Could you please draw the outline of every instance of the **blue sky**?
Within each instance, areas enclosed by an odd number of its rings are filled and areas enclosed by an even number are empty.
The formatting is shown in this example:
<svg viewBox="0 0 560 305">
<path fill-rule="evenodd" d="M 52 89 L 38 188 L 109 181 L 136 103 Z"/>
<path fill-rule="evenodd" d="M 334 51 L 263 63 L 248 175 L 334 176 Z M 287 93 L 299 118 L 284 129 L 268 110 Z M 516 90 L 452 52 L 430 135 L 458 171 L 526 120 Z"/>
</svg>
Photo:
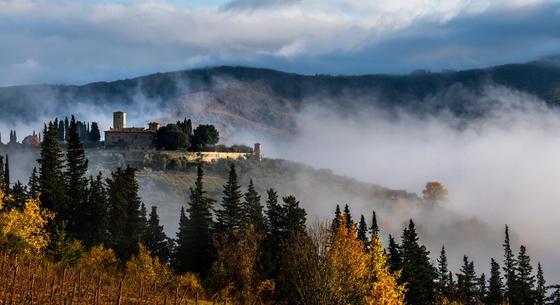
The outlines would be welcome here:
<svg viewBox="0 0 560 305">
<path fill-rule="evenodd" d="M 150 73 L 227 64 L 266 67 L 297 73 L 316 74 L 408 73 L 417 69 L 439 70 L 475 68 L 514 62 L 523 62 L 560 53 L 560 3 L 556 1 L 534 0 L 252 0 L 80 0 L 0 0 L 0 86 L 34 83 L 54 83 L 81 84 L 92 81 L 113 80 Z"/>
</svg>

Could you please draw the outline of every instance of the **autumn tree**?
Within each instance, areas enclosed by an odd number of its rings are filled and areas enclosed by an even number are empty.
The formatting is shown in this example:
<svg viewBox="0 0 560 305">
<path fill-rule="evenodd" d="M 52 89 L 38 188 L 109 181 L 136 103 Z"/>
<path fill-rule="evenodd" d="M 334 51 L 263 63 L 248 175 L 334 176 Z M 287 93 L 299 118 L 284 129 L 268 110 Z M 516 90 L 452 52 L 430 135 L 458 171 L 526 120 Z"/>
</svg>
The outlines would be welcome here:
<svg viewBox="0 0 560 305">
<path fill-rule="evenodd" d="M 435 181 L 427 182 L 425 188 L 422 192 L 423 194 L 423 200 L 428 203 L 434 205 L 446 202 L 448 197 L 448 192 L 441 182 Z"/>
</svg>

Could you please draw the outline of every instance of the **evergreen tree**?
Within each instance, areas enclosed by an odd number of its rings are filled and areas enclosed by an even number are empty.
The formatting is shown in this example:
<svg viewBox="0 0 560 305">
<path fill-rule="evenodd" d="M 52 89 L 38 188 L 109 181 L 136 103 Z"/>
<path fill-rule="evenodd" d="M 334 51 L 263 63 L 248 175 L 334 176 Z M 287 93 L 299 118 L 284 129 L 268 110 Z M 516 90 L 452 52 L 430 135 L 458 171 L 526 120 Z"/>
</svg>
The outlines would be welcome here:
<svg viewBox="0 0 560 305">
<path fill-rule="evenodd" d="M 64 166 L 63 154 L 59 146 L 57 139 L 57 127 L 51 122 L 44 127 L 43 140 L 41 147 L 40 159 L 38 160 L 39 166 L 39 185 L 40 201 L 45 208 L 55 213 L 57 222 L 62 222 L 66 221 L 68 214 L 68 209 L 65 198 L 65 184 L 63 172 Z"/>
<path fill-rule="evenodd" d="M 513 254 L 510 243 L 509 228 L 506 224 L 505 229 L 505 237 L 503 246 L 504 248 L 504 266 L 503 266 L 505 282 L 505 291 L 504 296 L 506 301 L 507 301 L 512 305 L 516 305 L 520 304 L 520 302 L 516 295 L 516 286 L 517 282 L 516 275 L 516 267 L 517 263 Z"/>
<path fill-rule="evenodd" d="M 543 270 L 541 265 L 539 261 L 537 271 L 537 286 L 535 292 L 535 304 L 538 305 L 545 305 L 546 297 L 546 282 L 544 276 Z"/>
<path fill-rule="evenodd" d="M 487 305 L 499 305 L 503 304 L 504 300 L 503 291 L 504 289 L 502 279 L 500 272 L 500 266 L 492 257 L 491 262 L 491 270 L 488 288 L 487 296 L 485 301 Z"/>
<path fill-rule="evenodd" d="M 57 138 L 59 141 L 63 141 L 66 139 L 65 130 L 65 126 L 63 121 L 61 119 L 58 123 L 57 128 Z"/>
<path fill-rule="evenodd" d="M 340 222 L 341 214 L 340 206 L 337 203 L 335 211 L 335 216 L 333 220 L 332 221 L 331 229 L 333 232 L 337 230 Z"/>
<path fill-rule="evenodd" d="M 519 252 L 517 259 L 517 285 L 520 301 L 524 304 L 534 304 L 535 301 L 534 296 L 535 296 L 533 291 L 535 282 L 535 278 L 532 274 L 532 268 L 531 264 L 530 259 L 526 252 L 526 247 L 522 245 Z"/>
<path fill-rule="evenodd" d="M 278 195 L 276 191 L 270 188 L 267 192 L 266 210 L 268 229 L 265 239 L 263 241 L 263 258 L 265 270 L 265 276 L 270 277 L 277 276 L 279 272 L 279 266 L 281 261 L 285 232 L 284 228 L 285 224 L 284 214 L 284 208 L 278 201 Z"/>
<path fill-rule="evenodd" d="M 213 199 L 207 197 L 203 184 L 203 178 L 204 174 L 200 163 L 197 169 L 197 179 L 195 183 L 195 187 L 190 189 L 190 200 L 187 207 L 188 217 L 181 211 L 180 226 L 177 236 L 177 245 L 175 254 L 175 267 L 177 271 L 181 273 L 187 272 L 194 272 L 206 276 L 216 256 L 212 235 L 213 231 L 212 208 L 215 202 Z"/>
<path fill-rule="evenodd" d="M 484 273 L 482 273 L 478 280 L 477 302 L 479 304 L 483 303 L 486 298 L 487 294 L 487 290 L 486 277 Z"/>
<path fill-rule="evenodd" d="M 437 285 L 438 297 L 441 301 L 446 298 L 449 300 L 451 297 L 451 292 L 450 279 L 449 277 L 450 273 L 448 267 L 448 261 L 445 248 L 443 245 L 440 254 L 440 256 L 437 261 L 438 265 L 437 271 L 438 277 Z"/>
<path fill-rule="evenodd" d="M 141 201 L 140 210 L 140 219 L 139 224 L 140 222 L 140 229 L 142 238 L 144 238 L 146 236 L 148 228 L 148 224 L 147 211 L 145 204 L 142 202 Z"/>
<path fill-rule="evenodd" d="M 19 181 L 17 181 L 13 186 L 10 191 L 10 195 L 12 196 L 12 202 L 11 206 L 19 209 L 23 209 L 24 206 L 27 199 L 27 187 L 24 185 Z"/>
<path fill-rule="evenodd" d="M 76 121 L 72 115 L 69 128 L 67 140 L 68 144 L 66 155 L 67 162 L 65 175 L 66 185 L 66 199 L 70 213 L 67 220 L 68 226 L 68 231 L 72 237 L 88 235 L 88 233 L 83 231 L 83 222 L 88 220 L 83 213 L 87 208 L 87 185 L 88 181 L 85 177 L 88 167 L 88 163 L 82 143 L 79 136 Z M 61 120 L 61 129 L 64 130 L 64 124 Z"/>
<path fill-rule="evenodd" d="M 457 274 L 458 295 L 463 304 L 468 305 L 474 305 L 477 303 L 477 299 L 478 291 L 477 286 L 478 282 L 474 267 L 474 263 L 468 260 L 466 254 L 463 258 L 463 264 L 459 274 Z"/>
<path fill-rule="evenodd" d="M 227 181 L 224 186 L 222 202 L 222 208 L 216 212 L 216 217 L 217 221 L 216 226 L 216 233 L 219 238 L 226 238 L 229 240 L 233 239 L 235 234 L 242 226 L 242 219 L 243 213 L 241 205 L 241 201 L 242 195 L 240 191 L 240 187 L 238 183 L 238 179 L 235 167 L 232 163 Z"/>
<path fill-rule="evenodd" d="M 8 194 L 12 193 L 11 192 L 11 182 L 10 178 L 11 174 L 10 175 L 9 157 L 7 154 L 5 157 L 4 176 L 4 182 L 5 192 Z"/>
<path fill-rule="evenodd" d="M 372 235 L 378 235 L 380 230 L 378 224 L 377 220 L 376 213 L 374 210 L 372 213 L 372 224 L 370 228 L 370 231 Z"/>
<path fill-rule="evenodd" d="M 400 246 L 396 243 L 394 238 L 390 234 L 389 236 L 388 257 L 389 268 L 392 273 L 402 270 L 403 266 L 402 258 L 401 255 L 400 250 Z"/>
<path fill-rule="evenodd" d="M 369 243 L 367 233 L 368 230 L 364 215 L 361 215 L 360 220 L 358 227 L 357 234 L 357 239 L 363 242 L 364 243 L 364 247 L 367 249 Z"/>
<path fill-rule="evenodd" d="M 64 124 L 64 133 L 65 137 L 64 140 L 68 140 L 69 130 L 69 122 L 68 117 L 65 117 Z"/>
<path fill-rule="evenodd" d="M 346 223 L 346 227 L 349 229 L 351 229 L 354 223 L 351 214 L 350 209 L 348 204 L 346 204 L 344 208 L 344 214 Z"/>
<path fill-rule="evenodd" d="M 299 206 L 299 201 L 297 201 L 296 197 L 292 195 L 282 198 L 284 205 L 285 214 L 284 216 L 285 228 L 288 238 L 300 234 L 305 234 L 306 230 L 306 218 L 307 214 L 305 210 Z"/>
<path fill-rule="evenodd" d="M 109 239 L 108 243 L 119 258 L 126 259 L 138 252 L 138 245 L 142 239 L 145 227 L 145 223 L 142 219 L 141 210 L 141 201 L 138 195 L 138 184 L 136 180 L 134 169 L 127 167 L 125 170 L 119 169 L 112 173 L 111 178 L 107 179 L 108 192 L 108 227 Z"/>
<path fill-rule="evenodd" d="M 0 155 L 0 187 L 3 191 L 5 189 L 5 185 L 4 176 L 5 176 L 4 171 L 4 157 Z"/>
<path fill-rule="evenodd" d="M 91 127 L 91 129 L 89 133 L 89 141 L 94 142 L 96 143 L 100 141 L 101 137 L 99 128 L 97 122 L 92 122 Z"/>
<path fill-rule="evenodd" d="M 78 239 L 83 241 L 85 246 L 90 247 L 100 244 L 106 241 L 107 229 L 108 224 L 107 221 L 108 206 L 107 197 L 107 193 L 103 183 L 103 178 L 101 173 L 99 173 L 96 178 L 90 177 L 87 198 L 87 203 L 84 208 L 84 211 L 80 214 L 86 219 L 82 219 L 80 223 L 81 225 L 79 232 Z"/>
<path fill-rule="evenodd" d="M 546 288 L 553 289 L 555 290 L 550 294 L 550 296 L 546 298 L 547 305 L 560 305 L 560 285 L 553 285 Z"/>
<path fill-rule="evenodd" d="M 166 235 L 163 230 L 163 226 L 160 224 L 159 217 L 157 213 L 157 207 L 152 206 L 148 221 L 147 230 L 144 239 L 144 243 L 146 247 L 154 256 L 159 257 L 162 262 L 167 262 L 169 258 L 169 248 Z"/>
<path fill-rule="evenodd" d="M 401 281 L 407 284 L 406 302 L 409 304 L 428 305 L 432 304 L 435 300 L 435 280 L 438 276 L 430 262 L 429 252 L 424 245 L 418 245 L 418 237 L 414 222 L 410 219 L 409 226 L 404 231 L 401 239 L 402 241 L 400 252 L 402 256 L 403 266 Z"/>
<path fill-rule="evenodd" d="M 28 192 L 27 196 L 31 198 L 35 198 L 39 193 L 39 189 L 40 185 L 36 167 L 34 167 L 30 178 L 28 184 Z"/>
<path fill-rule="evenodd" d="M 255 231 L 259 234 L 264 234 L 266 231 L 266 224 L 265 219 L 263 213 L 263 207 L 261 204 L 261 198 L 255 189 L 252 178 L 249 183 L 248 190 L 244 195 L 244 201 L 242 207 L 245 225 L 246 226 L 250 224 L 254 225 Z"/>
</svg>

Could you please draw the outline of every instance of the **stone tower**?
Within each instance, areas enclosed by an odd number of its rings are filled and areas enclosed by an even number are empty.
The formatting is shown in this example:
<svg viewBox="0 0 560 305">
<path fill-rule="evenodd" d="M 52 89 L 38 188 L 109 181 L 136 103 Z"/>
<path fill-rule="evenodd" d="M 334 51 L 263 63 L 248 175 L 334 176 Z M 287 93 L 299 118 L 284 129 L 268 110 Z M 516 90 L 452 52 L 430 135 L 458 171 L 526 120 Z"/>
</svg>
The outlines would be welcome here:
<svg viewBox="0 0 560 305">
<path fill-rule="evenodd" d="M 122 129 L 126 128 L 126 113 L 124 112 L 119 111 L 113 113 L 113 129 Z"/>
<path fill-rule="evenodd" d="M 255 143 L 254 146 L 254 156 L 256 160 L 261 161 L 263 156 L 262 155 L 261 144 L 259 143 Z"/>
</svg>

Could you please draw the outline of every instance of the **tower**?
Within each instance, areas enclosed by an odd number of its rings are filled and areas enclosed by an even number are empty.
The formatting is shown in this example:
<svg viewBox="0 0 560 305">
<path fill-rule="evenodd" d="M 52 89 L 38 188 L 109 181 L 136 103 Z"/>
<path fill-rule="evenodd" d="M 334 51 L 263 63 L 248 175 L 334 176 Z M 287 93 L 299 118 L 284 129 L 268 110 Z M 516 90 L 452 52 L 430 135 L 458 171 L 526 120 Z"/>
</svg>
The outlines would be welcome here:
<svg viewBox="0 0 560 305">
<path fill-rule="evenodd" d="M 113 129 L 122 129 L 126 128 L 126 113 L 124 112 L 119 111 L 113 113 Z"/>
<path fill-rule="evenodd" d="M 263 156 L 262 155 L 261 144 L 259 143 L 255 143 L 254 146 L 254 156 L 256 160 L 261 161 Z"/>
</svg>

